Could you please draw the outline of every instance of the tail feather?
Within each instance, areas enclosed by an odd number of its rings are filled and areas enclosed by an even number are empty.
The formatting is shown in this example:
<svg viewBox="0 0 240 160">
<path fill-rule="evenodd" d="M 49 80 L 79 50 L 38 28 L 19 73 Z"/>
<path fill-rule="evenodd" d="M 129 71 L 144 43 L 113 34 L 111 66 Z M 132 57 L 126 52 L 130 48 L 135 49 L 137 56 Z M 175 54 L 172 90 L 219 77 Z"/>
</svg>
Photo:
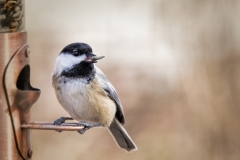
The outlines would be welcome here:
<svg viewBox="0 0 240 160">
<path fill-rule="evenodd" d="M 137 150 L 137 147 L 133 141 L 130 137 L 127 132 L 123 127 L 118 121 L 116 118 L 115 118 L 109 128 L 108 128 L 110 132 L 114 138 L 119 147 L 123 148 L 130 152 L 131 151 Z"/>
</svg>

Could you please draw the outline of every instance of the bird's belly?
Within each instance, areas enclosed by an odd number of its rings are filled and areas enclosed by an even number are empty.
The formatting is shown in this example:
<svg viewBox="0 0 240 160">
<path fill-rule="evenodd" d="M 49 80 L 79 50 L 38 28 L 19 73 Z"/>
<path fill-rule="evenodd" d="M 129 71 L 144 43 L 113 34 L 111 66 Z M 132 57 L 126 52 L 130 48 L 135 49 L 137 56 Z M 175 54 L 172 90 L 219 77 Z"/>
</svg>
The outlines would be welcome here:
<svg viewBox="0 0 240 160">
<path fill-rule="evenodd" d="M 85 85 L 78 84 L 72 85 L 72 83 L 70 84 L 66 83 L 65 85 L 61 87 L 62 93 L 58 98 L 60 103 L 67 112 L 75 119 L 79 121 L 81 120 L 85 120 L 86 118 L 86 113 L 88 113 L 90 108 L 89 105 L 89 101 L 86 94 L 86 87 L 83 86 Z"/>
<path fill-rule="evenodd" d="M 80 121 L 85 121 L 95 123 L 100 123 L 104 125 L 105 126 L 109 126 L 111 123 L 115 115 L 116 111 L 116 107 L 114 102 L 107 96 L 103 90 L 99 92 L 95 92 L 95 90 L 91 91 L 92 90 L 88 87 L 91 87 L 91 85 L 87 85 L 83 83 L 79 83 L 72 84 L 74 83 L 65 83 L 67 84 L 61 86 L 61 92 L 57 92 L 56 91 L 58 99 L 60 103 L 66 111 L 70 114 L 73 119 Z"/>
</svg>

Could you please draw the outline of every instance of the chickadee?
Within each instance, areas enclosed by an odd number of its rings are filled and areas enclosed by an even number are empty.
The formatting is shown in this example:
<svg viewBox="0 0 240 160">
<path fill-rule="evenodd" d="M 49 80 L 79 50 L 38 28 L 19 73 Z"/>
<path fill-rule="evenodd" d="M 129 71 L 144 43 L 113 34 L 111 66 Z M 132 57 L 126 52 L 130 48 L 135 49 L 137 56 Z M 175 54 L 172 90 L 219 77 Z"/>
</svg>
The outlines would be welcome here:
<svg viewBox="0 0 240 160">
<path fill-rule="evenodd" d="M 62 117 L 58 119 L 54 122 L 55 125 L 59 125 L 69 119 L 74 119 L 81 122 L 77 123 L 85 127 L 78 132 L 82 134 L 88 129 L 96 126 L 100 126 L 107 127 L 119 146 L 129 151 L 137 150 L 137 147 L 126 131 L 123 127 L 125 121 L 123 109 L 122 105 L 116 91 L 113 86 L 108 80 L 102 71 L 98 67 L 94 65 L 98 60 L 104 58 L 104 56 L 97 56 L 92 53 L 92 48 L 88 44 L 82 43 L 72 43 L 64 48 L 59 55 L 56 60 L 55 69 L 52 78 L 52 84 L 54 88 L 56 96 L 59 102 L 63 107 L 72 117 Z"/>
</svg>

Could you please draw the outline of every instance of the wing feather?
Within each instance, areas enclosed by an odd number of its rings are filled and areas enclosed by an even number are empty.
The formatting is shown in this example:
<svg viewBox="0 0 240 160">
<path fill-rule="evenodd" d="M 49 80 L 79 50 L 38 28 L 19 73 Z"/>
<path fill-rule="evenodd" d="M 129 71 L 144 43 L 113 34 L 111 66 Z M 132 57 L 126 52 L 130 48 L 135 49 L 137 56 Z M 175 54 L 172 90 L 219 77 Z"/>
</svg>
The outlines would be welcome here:
<svg viewBox="0 0 240 160">
<path fill-rule="evenodd" d="M 103 87 L 105 91 L 109 97 L 109 98 L 115 102 L 117 110 L 116 113 L 115 117 L 116 117 L 121 124 L 124 124 L 125 122 L 123 107 L 121 103 L 120 99 L 115 89 L 111 83 L 109 82 L 107 78 L 104 74 L 99 68 L 95 66 L 96 70 L 96 73 L 100 80 L 102 85 L 103 85 Z"/>
</svg>

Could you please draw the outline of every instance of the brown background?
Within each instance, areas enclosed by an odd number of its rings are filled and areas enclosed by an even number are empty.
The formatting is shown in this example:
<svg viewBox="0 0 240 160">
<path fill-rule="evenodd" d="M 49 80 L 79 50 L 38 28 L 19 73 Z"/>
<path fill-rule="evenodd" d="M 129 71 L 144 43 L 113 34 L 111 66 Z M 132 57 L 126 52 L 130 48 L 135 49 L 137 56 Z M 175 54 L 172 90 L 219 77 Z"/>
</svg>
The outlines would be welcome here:
<svg viewBox="0 0 240 160">
<path fill-rule="evenodd" d="M 81 135 L 76 132 L 32 131 L 33 160 L 78 160 L 82 159 L 89 160 L 101 159 L 106 160 L 194 160 L 236 160 L 240 159 L 240 63 L 240 1 L 234 0 L 112 0 L 65 0 L 61 1 L 57 0 L 28 0 L 26 4 L 26 23 L 31 51 L 31 82 L 33 86 L 42 89 L 41 97 L 32 109 L 32 120 L 45 121 L 53 121 L 61 116 L 69 116 L 57 102 L 51 83 L 51 74 L 54 68 L 55 60 L 62 48 L 71 42 L 84 42 L 91 45 L 95 54 L 107 56 L 97 64 L 105 73 L 116 89 L 122 100 L 126 117 L 126 128 L 138 146 L 139 151 L 129 154 L 117 147 L 107 129 L 92 129 Z"/>
</svg>

